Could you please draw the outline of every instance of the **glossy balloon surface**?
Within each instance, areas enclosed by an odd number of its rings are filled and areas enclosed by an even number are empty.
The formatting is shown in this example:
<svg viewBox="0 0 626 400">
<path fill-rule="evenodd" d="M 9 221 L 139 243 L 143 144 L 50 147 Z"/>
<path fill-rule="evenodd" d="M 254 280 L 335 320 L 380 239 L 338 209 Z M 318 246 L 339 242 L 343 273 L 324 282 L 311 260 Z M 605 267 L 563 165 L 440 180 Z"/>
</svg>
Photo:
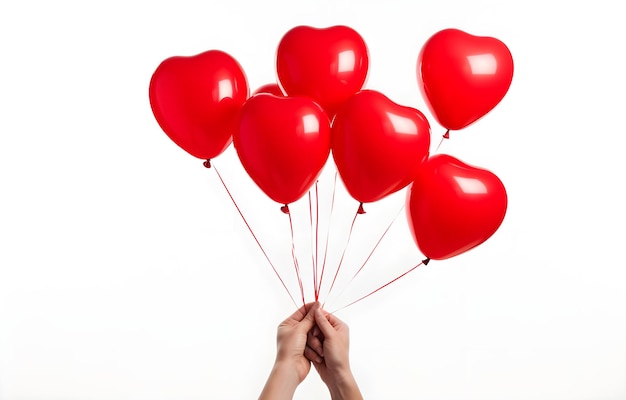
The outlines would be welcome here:
<svg viewBox="0 0 626 400">
<path fill-rule="evenodd" d="M 319 103 L 331 118 L 344 101 L 363 87 L 367 77 L 369 62 L 368 50 L 362 37 L 352 28 L 345 26 L 334 26 L 322 29 L 306 26 L 298 26 L 293 28 L 284 35 L 278 46 L 276 58 L 276 65 L 279 82 L 287 95 L 291 96 L 300 95 L 309 96 Z"/>
<path fill-rule="evenodd" d="M 328 117 L 318 104 L 306 97 L 282 97 L 261 93 L 249 98 L 242 108 L 240 126 L 234 137 L 234 145 L 240 160 L 245 169 L 254 182 L 261 188 L 266 195 L 278 203 L 287 204 L 294 202 L 306 194 L 319 175 L 329 156 L 330 150 L 330 128 Z"/>
<path fill-rule="evenodd" d="M 193 156 L 203 159 L 211 159 L 222 153 L 232 141 L 232 135 L 237 126 L 238 113 L 249 92 L 246 76 L 239 63 L 227 53 L 215 49 L 193 56 L 177 56 L 166 59 L 157 68 L 151 78 L 149 89 L 150 104 L 154 115 L 161 128 L 176 144 Z"/>
<path fill-rule="evenodd" d="M 420 251 L 426 256 L 432 259 L 446 259 L 463 253 L 481 244 L 494 234 L 503 221 L 507 207 L 507 195 L 504 185 L 496 175 L 487 170 L 468 165 L 449 155 L 441 154 L 430 157 L 422 166 L 415 181 L 411 184 L 407 197 L 407 213 L 412 235 Z"/>
<path fill-rule="evenodd" d="M 285 95 L 279 85 L 275 83 L 268 83 L 257 88 L 253 93 L 253 95 L 261 93 L 267 93 L 272 94 L 276 96 L 279 96 L 284 97 Z"/>
<path fill-rule="evenodd" d="M 513 59 L 508 47 L 496 38 L 475 36 L 457 29 L 445 29 L 434 34 L 423 46 L 418 57 L 417 70 L 417 77 L 420 90 L 431 112 L 442 126 L 450 130 L 459 130 L 466 127 L 485 115 L 497 105 L 508 91 L 513 77 Z"/>
<path fill-rule="evenodd" d="M 360 202 L 375 202 L 405 187 L 413 180 L 420 165 L 428 156 L 430 141 L 430 126 L 424 115 L 417 109 L 398 105 L 381 93 L 373 90 L 363 90 L 350 97 L 335 117 L 332 128 L 332 154 L 339 173 L 350 195 Z"/>
</svg>

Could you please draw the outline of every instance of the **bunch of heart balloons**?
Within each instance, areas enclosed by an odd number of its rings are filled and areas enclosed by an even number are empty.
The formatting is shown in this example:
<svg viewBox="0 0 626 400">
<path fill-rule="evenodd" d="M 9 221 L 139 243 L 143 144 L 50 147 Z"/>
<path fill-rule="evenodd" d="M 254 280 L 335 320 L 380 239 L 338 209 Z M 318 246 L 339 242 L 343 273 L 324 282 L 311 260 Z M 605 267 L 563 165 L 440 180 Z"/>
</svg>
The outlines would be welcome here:
<svg viewBox="0 0 626 400">
<path fill-rule="evenodd" d="M 289 212 L 288 206 L 308 193 L 331 156 L 347 192 L 361 205 L 377 201 L 407 187 L 407 216 L 415 243 L 427 259 L 446 259 L 470 250 L 487 240 L 501 226 L 507 207 L 506 189 L 498 177 L 488 170 L 467 164 L 448 154 L 430 154 L 431 126 L 425 115 L 417 109 L 395 103 L 379 91 L 365 88 L 370 55 L 364 39 L 352 27 L 334 26 L 321 29 L 308 26 L 297 26 L 285 33 L 278 45 L 275 58 L 277 81 L 258 88 L 251 94 L 244 69 L 230 54 L 219 50 L 211 50 L 192 56 L 166 58 L 156 69 L 149 84 L 149 99 L 156 121 L 171 140 L 191 155 L 209 162 L 226 150 L 232 142 L 241 163 L 248 175 L 268 197 L 281 205 L 284 212 Z M 444 29 L 432 35 L 417 54 L 416 77 L 417 85 L 433 117 L 445 130 L 461 130 L 489 113 L 507 93 L 513 77 L 513 59 L 507 46 L 497 38 L 472 35 L 458 29 Z"/>
</svg>

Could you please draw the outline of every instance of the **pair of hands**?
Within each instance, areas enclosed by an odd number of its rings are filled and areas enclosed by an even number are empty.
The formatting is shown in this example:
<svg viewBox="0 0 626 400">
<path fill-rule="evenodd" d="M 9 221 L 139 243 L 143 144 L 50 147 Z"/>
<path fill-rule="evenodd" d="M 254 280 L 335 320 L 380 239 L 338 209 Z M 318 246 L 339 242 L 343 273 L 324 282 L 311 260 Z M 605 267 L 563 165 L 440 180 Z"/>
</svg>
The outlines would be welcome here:
<svg viewBox="0 0 626 400">
<path fill-rule="evenodd" d="M 313 365 L 328 388 L 333 400 L 346 399 L 362 400 L 362 397 L 352 374 L 349 363 L 349 328 L 343 321 L 321 309 L 320 303 L 315 302 L 306 304 L 282 322 L 279 326 L 277 332 L 277 354 L 274 366 L 262 393 L 259 399 L 291 399 L 297 386 L 305 379 Z"/>
</svg>

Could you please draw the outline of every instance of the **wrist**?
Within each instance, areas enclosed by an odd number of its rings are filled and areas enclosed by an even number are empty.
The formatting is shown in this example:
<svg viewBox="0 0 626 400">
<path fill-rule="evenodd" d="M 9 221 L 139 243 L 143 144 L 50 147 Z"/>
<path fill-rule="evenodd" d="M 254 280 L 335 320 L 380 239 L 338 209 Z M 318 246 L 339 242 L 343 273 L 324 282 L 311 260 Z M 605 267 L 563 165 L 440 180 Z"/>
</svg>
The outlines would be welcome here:
<svg viewBox="0 0 626 400">
<path fill-rule="evenodd" d="M 350 370 L 349 369 L 333 374 L 333 382 L 326 382 L 331 395 L 332 400 L 362 400 L 361 394 L 355 379 Z"/>
<path fill-rule="evenodd" d="M 297 387 L 300 382 L 295 367 L 290 363 L 285 361 L 277 360 L 274 365 L 261 395 L 260 399 L 269 399 L 273 400 L 278 399 L 292 399 Z"/>
<path fill-rule="evenodd" d="M 300 381 L 297 370 L 296 364 L 290 360 L 276 360 L 272 369 L 271 374 L 278 376 L 291 386 L 296 387 L 299 385 Z"/>
</svg>

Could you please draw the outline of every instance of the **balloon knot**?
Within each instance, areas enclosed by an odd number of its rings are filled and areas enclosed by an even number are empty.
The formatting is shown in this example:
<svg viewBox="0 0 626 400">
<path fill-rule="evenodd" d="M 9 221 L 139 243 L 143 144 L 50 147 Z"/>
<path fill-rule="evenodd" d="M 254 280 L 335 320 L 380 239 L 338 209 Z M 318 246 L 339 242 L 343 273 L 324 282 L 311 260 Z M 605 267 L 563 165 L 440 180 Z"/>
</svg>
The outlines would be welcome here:
<svg viewBox="0 0 626 400">
<path fill-rule="evenodd" d="M 206 168 L 211 168 L 211 163 L 209 159 L 207 159 L 207 160 L 203 162 L 203 166 Z"/>
<path fill-rule="evenodd" d="M 449 133 L 451 131 L 447 130 L 445 134 L 443 136 L 444 139 L 449 139 L 450 136 Z"/>
<path fill-rule="evenodd" d="M 363 203 L 361 202 L 359 205 L 359 207 L 357 213 L 360 214 L 365 214 L 366 212 L 363 207 Z"/>
<path fill-rule="evenodd" d="M 422 262 L 424 265 L 428 265 L 430 261 L 430 258 L 427 257 L 427 258 L 422 261 Z"/>
<path fill-rule="evenodd" d="M 287 204 L 286 204 L 279 209 L 285 214 L 290 214 L 290 212 L 289 208 Z"/>
</svg>

